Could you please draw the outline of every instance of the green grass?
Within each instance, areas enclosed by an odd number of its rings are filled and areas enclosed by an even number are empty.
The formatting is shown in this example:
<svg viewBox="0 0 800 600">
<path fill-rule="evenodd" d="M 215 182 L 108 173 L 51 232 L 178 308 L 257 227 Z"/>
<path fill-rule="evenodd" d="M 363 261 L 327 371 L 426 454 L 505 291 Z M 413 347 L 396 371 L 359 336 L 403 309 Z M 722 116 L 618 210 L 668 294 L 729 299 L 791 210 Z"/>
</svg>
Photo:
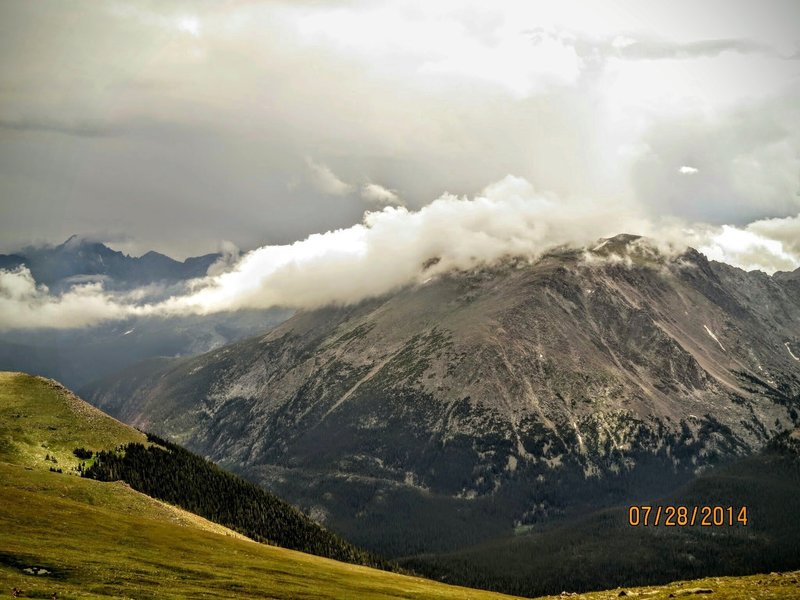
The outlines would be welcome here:
<svg viewBox="0 0 800 600">
<path fill-rule="evenodd" d="M 295 599 L 330 598 L 461 598 L 488 599 L 500 596 L 352 565 L 203 530 L 211 525 L 198 518 L 182 517 L 180 513 L 120 484 L 104 483 L 63 474 L 31 470 L 16 465 L 0 464 L 0 589 L 5 593 L 16 586 L 32 597 L 47 597 L 57 590 L 60 598 L 229 598 L 233 597 Z M 23 569 L 43 566 L 51 575 L 29 575 Z"/>
<path fill-rule="evenodd" d="M 672 598 L 693 598 L 715 600 L 788 600 L 800 598 L 800 571 L 740 577 L 716 577 L 687 581 L 674 582 L 667 585 L 632 588 L 619 588 L 612 590 L 582 594 L 568 597 L 578 600 L 616 600 L 624 589 L 627 598 L 640 598 L 650 600 L 660 600 Z M 542 597 L 540 600 L 563 600 L 564 595 Z M 700 590 L 711 590 L 710 594 Z"/>
<path fill-rule="evenodd" d="M 146 436 L 89 405 L 54 381 L 21 373 L 0 372 L 0 460 L 34 468 L 47 470 L 51 467 L 61 468 L 65 472 L 72 470 L 81 462 L 73 453 L 75 448 L 81 446 L 93 451 L 111 450 L 120 445 L 132 442 L 146 443 Z M 44 460 L 47 455 L 55 458 L 55 462 Z"/>
</svg>

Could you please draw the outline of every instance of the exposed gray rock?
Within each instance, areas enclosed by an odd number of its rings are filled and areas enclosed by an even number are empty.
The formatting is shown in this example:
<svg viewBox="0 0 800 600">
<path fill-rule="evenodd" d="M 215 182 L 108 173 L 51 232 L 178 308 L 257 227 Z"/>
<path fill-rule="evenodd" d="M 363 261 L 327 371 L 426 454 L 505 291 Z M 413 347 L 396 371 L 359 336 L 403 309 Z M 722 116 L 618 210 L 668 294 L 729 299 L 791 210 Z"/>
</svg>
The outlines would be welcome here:
<svg viewBox="0 0 800 600">
<path fill-rule="evenodd" d="M 427 527 L 452 531 L 454 518 L 484 530 L 471 532 L 470 541 L 557 515 L 582 502 L 596 505 L 613 500 L 603 482 L 614 482 L 615 494 L 651 491 L 721 460 L 757 450 L 771 436 L 798 423 L 800 393 L 800 300 L 790 277 L 750 273 L 708 260 L 695 251 L 667 257 L 636 236 L 617 236 L 588 251 L 562 249 L 531 263 L 513 258 L 498 266 L 452 274 L 359 305 L 302 312 L 267 334 L 150 370 L 141 369 L 101 382 L 88 396 L 93 403 L 128 422 L 169 436 L 253 478 L 327 519 L 357 542 L 392 553 L 439 549 L 465 542 L 466 538 L 387 550 L 397 528 L 415 526 L 405 521 L 409 502 Z M 477 505 L 484 522 L 475 524 Z"/>
</svg>

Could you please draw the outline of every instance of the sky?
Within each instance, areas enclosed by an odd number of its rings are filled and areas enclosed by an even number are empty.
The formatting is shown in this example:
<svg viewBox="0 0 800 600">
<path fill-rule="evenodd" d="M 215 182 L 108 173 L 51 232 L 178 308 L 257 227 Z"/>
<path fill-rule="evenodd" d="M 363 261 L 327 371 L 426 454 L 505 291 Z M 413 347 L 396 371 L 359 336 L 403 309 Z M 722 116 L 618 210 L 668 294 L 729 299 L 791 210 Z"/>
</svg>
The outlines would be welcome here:
<svg viewBox="0 0 800 600">
<path fill-rule="evenodd" d="M 264 264 L 249 255 L 303 265 L 308 247 L 330 259 L 347 239 L 364 250 L 380 226 L 387 253 L 395 240 L 416 239 L 403 257 L 416 259 L 452 226 L 495 240 L 504 251 L 518 249 L 521 234 L 536 240 L 536 252 L 549 242 L 581 242 L 627 229 L 673 240 L 680 235 L 716 259 L 769 272 L 800 267 L 800 5 L 797 1 L 614 0 L 605 2 L 337 1 L 6 1 L 0 2 L 0 252 L 33 242 L 59 243 L 74 233 L 95 237 L 135 256 L 153 248 L 181 259 L 234 245 L 243 249 L 242 265 Z M 407 266 L 392 265 L 393 281 L 408 280 Z M 484 232 L 476 216 L 506 228 Z M 503 215 L 480 212 L 486 201 Z M 448 208 L 450 222 L 436 220 Z"/>
</svg>

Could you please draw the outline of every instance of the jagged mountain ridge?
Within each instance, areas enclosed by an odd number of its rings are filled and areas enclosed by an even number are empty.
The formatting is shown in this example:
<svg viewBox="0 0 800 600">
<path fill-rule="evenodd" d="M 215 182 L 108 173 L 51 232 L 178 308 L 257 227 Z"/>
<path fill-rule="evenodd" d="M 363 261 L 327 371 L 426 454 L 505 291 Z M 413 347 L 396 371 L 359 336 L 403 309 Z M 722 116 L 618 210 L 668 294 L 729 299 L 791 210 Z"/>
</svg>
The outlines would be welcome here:
<svg viewBox="0 0 800 600">
<path fill-rule="evenodd" d="M 782 278 L 747 272 L 709 261 L 695 250 L 668 257 L 635 236 L 617 236 L 589 250 L 558 249 L 533 262 L 512 259 L 498 266 L 450 274 L 359 305 L 302 312 L 265 335 L 153 369 L 142 367 L 100 383 L 87 392 L 94 403 L 120 418 L 160 432 L 261 481 L 352 535 L 354 531 L 380 537 L 390 528 L 379 505 L 391 505 L 393 496 L 415 489 L 423 506 L 434 498 L 450 498 L 461 507 L 494 505 L 491 528 L 546 520 L 578 500 L 592 502 L 597 482 L 621 480 L 647 470 L 664 479 L 758 449 L 769 437 L 798 421 L 800 382 L 800 301 Z M 356 542 L 386 551 L 385 547 L 356 536 Z"/>
<path fill-rule="evenodd" d="M 204 276 L 211 265 L 222 256 L 218 253 L 212 253 L 201 256 L 188 258 L 182 262 L 154 251 L 150 251 L 140 257 L 133 257 L 112 249 L 100 242 L 74 235 L 62 243 L 54 246 L 29 246 L 9 255 L 0 255 L 0 268 L 9 269 L 27 266 L 37 283 L 44 284 L 59 292 L 78 282 L 97 279 L 102 280 L 107 288 L 127 289 L 152 283 L 161 282 L 169 284 Z"/>
<path fill-rule="evenodd" d="M 239 311 L 209 315 L 161 316 L 131 316 L 123 320 L 103 322 L 86 327 L 49 328 L 0 328 L 0 368 L 28 372 L 58 379 L 68 385 L 77 388 L 142 360 L 198 354 L 237 340 L 249 337 L 282 321 L 291 313 L 285 309 Z M 113 293 L 149 286 L 145 291 L 154 299 L 162 299 L 185 290 L 186 281 L 206 275 L 209 269 L 222 255 L 216 253 L 187 258 L 183 263 L 153 251 L 136 258 L 112 249 L 100 242 L 74 235 L 63 243 L 55 246 L 27 246 L 16 254 L 0 255 L 0 270 L 13 270 L 23 267 L 28 268 L 37 285 L 46 285 L 51 294 L 58 295 L 79 284 L 101 282 L 104 289 Z"/>
</svg>

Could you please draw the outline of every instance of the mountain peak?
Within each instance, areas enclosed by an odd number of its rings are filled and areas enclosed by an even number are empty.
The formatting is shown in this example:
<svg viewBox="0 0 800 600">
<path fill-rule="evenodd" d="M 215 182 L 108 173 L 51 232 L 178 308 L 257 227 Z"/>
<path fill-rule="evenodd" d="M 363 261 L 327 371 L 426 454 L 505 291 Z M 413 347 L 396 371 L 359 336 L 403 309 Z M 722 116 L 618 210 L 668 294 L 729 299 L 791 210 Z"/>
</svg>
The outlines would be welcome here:
<svg viewBox="0 0 800 600">
<path fill-rule="evenodd" d="M 61 247 L 68 248 L 81 243 L 82 239 L 78 234 L 73 234 L 59 246 Z"/>
<path fill-rule="evenodd" d="M 96 238 L 84 235 L 77 234 L 73 234 L 62 243 L 54 248 L 56 252 L 79 253 L 77 252 L 87 251 L 103 255 L 116 254 L 123 255 L 112 249 Z"/>
</svg>

